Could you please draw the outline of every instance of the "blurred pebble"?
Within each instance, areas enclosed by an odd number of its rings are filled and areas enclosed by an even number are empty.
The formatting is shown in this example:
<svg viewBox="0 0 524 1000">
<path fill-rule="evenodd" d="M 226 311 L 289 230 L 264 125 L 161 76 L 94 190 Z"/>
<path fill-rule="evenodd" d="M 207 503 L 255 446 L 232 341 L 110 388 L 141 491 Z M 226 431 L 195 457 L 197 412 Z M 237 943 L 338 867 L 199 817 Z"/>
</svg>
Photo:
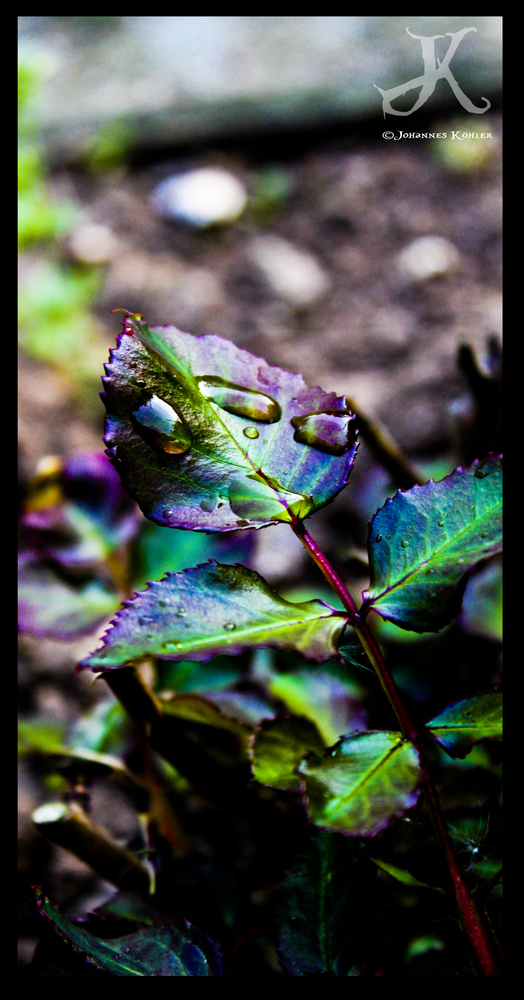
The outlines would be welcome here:
<svg viewBox="0 0 524 1000">
<path fill-rule="evenodd" d="M 203 168 L 169 177 L 158 185 L 153 193 L 153 202 L 157 211 L 169 218 L 202 228 L 215 225 L 232 223 L 242 214 L 247 202 L 247 194 L 242 184 L 232 174 L 221 168 Z"/>
<path fill-rule="evenodd" d="M 267 234 L 254 239 L 248 251 L 252 261 L 261 271 L 274 293 L 296 307 L 305 307 L 313 304 L 328 292 L 331 282 L 312 254 L 297 248 L 287 241 L 275 235 Z"/>
<path fill-rule="evenodd" d="M 69 245 L 72 253 L 78 260 L 93 264 L 99 264 L 104 263 L 112 257 L 118 246 L 118 242 L 110 228 L 102 224 L 84 223 L 76 228 L 72 233 L 69 239 Z"/>
<path fill-rule="evenodd" d="M 416 239 L 411 243 L 399 254 L 398 260 L 399 268 L 413 278 L 422 280 L 447 273 L 455 268 L 460 262 L 460 255 L 451 242 L 444 238 L 436 236 L 425 236 Z"/>
</svg>

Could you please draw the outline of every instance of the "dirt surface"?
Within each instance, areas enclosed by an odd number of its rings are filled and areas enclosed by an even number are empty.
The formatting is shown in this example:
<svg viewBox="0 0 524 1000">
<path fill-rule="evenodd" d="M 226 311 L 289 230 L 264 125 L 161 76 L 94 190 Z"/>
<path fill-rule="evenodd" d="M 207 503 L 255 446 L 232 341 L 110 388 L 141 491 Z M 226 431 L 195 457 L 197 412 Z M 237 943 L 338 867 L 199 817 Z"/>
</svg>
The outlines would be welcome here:
<svg viewBox="0 0 524 1000">
<path fill-rule="evenodd" d="M 463 337 L 483 354 L 487 334 L 500 332 L 501 264 L 499 143 L 495 140 L 483 169 L 462 173 L 439 163 L 437 143 L 371 141 L 359 135 L 319 140 L 315 147 L 302 150 L 299 142 L 271 143 L 271 149 L 209 151 L 131 168 L 97 178 L 78 172 L 54 179 L 57 187 L 74 193 L 84 211 L 82 221 L 65 247 L 74 258 L 90 224 L 102 225 L 108 233 L 99 251 L 103 259 L 102 289 L 95 310 L 104 326 L 106 342 L 99 350 L 102 361 L 120 329 L 119 318 L 107 315 L 117 305 L 141 312 L 149 323 L 172 323 L 195 334 L 216 333 L 284 368 L 301 372 L 306 382 L 355 397 L 363 408 L 377 411 L 404 449 L 421 454 L 449 449 L 451 441 L 446 405 L 466 390 L 456 362 L 458 344 Z M 175 170 L 205 163 L 225 166 L 244 182 L 252 201 L 245 216 L 233 226 L 202 232 L 162 218 L 153 208 L 151 197 L 155 184 Z M 89 429 L 78 428 L 66 378 L 21 358 L 21 443 L 30 466 L 46 452 L 64 453 L 98 443 L 102 406 Z M 423 236 L 447 240 L 433 276 L 419 278 L 403 264 L 402 252 Z M 261 172 L 277 164 L 289 193 L 265 206 L 259 193 Z M 283 260 L 271 239 L 276 236 L 303 256 Z M 287 288 L 279 288 L 279 272 L 286 269 L 298 272 Z M 495 117 L 489 124 L 498 138 L 500 125 Z"/>
<path fill-rule="evenodd" d="M 194 334 L 219 334 L 273 364 L 301 373 L 307 383 L 356 398 L 363 410 L 378 414 L 405 452 L 422 465 L 441 462 L 442 476 L 460 462 L 453 425 L 468 406 L 469 390 L 456 358 L 461 339 L 468 340 L 482 359 L 489 334 L 500 334 L 501 262 L 500 231 L 500 120 L 493 114 L 489 124 L 495 137 L 490 154 L 478 169 L 452 169 L 437 158 L 434 142 L 384 142 L 377 124 L 370 133 L 320 135 L 307 141 L 269 139 L 250 148 L 231 147 L 177 155 L 172 161 L 151 159 L 100 177 L 76 171 L 52 179 L 57 189 L 72 192 L 84 210 L 81 221 L 61 250 L 66 259 L 78 261 L 97 232 L 102 282 L 94 312 L 99 328 L 97 354 L 101 367 L 120 330 L 120 317 L 108 315 L 117 306 L 142 313 L 149 324 L 171 323 Z M 74 384 L 75 357 L 69 357 L 59 370 L 20 355 L 20 442 L 24 473 L 32 473 L 41 457 L 101 450 L 104 412 L 93 380 L 92 397 L 79 396 Z M 155 185 L 175 170 L 206 164 L 222 165 L 244 183 L 251 201 L 239 222 L 227 228 L 199 231 L 159 216 L 150 199 Z M 76 643 L 22 641 L 21 712 L 49 711 L 69 722 L 101 695 L 85 676 L 74 677 L 73 664 L 93 647 L 93 636 Z M 31 826 L 30 813 L 47 794 L 22 764 L 21 799 L 21 875 L 24 887 L 43 875 L 54 888 L 54 901 L 78 912 L 108 891 L 82 864 L 43 843 Z M 333 557 L 341 559 L 351 543 L 364 546 L 367 522 L 391 485 L 362 445 L 349 488 L 319 514 L 311 528 Z M 261 533 L 257 568 L 275 583 L 303 567 L 293 539 L 284 543 L 281 529 Z M 22 962 L 31 954 L 36 934 L 29 911 L 23 910 Z M 423 237 L 433 237 L 433 243 L 417 244 L 410 255 L 405 251 Z M 107 801 L 96 807 L 107 817 Z"/>
</svg>

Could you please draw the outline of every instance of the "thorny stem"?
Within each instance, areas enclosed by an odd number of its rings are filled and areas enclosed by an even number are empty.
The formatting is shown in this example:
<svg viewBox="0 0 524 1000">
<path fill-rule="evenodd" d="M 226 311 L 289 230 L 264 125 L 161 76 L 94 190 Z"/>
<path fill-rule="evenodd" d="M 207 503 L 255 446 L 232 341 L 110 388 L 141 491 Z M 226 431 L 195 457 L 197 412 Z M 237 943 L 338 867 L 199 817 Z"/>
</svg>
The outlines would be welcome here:
<svg viewBox="0 0 524 1000">
<path fill-rule="evenodd" d="M 471 894 L 463 881 L 458 868 L 437 793 L 428 769 L 425 749 L 420 735 L 410 717 L 394 681 L 386 665 L 380 648 L 347 589 L 327 558 L 307 531 L 302 521 L 297 518 L 292 522 L 291 527 L 349 613 L 349 621 L 364 648 L 396 715 L 404 736 L 412 742 L 419 754 L 425 795 L 437 836 L 443 850 L 462 926 L 471 947 L 478 975 L 495 976 L 500 975 L 499 963 L 494 944 L 480 912 Z"/>
</svg>

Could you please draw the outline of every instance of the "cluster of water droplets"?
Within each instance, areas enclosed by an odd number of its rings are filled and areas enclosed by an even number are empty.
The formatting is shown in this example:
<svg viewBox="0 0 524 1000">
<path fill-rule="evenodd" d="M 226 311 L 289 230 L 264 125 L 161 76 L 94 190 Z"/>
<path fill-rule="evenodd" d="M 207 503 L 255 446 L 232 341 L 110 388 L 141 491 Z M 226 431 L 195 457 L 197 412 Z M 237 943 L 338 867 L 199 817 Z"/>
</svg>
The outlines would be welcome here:
<svg viewBox="0 0 524 1000">
<path fill-rule="evenodd" d="M 254 424 L 273 424 L 281 419 L 282 411 L 279 403 L 269 394 L 233 383 L 218 377 L 206 375 L 197 379 L 198 388 L 204 398 L 226 412 L 250 421 L 242 430 L 244 436 L 250 440 L 256 440 L 260 435 L 260 429 Z M 132 421 L 136 430 L 147 443 L 159 450 L 172 455 L 183 455 L 192 448 L 193 438 L 190 428 L 174 406 L 154 394 L 148 401 L 132 412 Z M 290 423 L 294 430 L 294 441 L 334 456 L 341 456 L 354 444 L 356 436 L 353 427 L 353 415 L 344 410 L 325 409 L 291 418 Z"/>
<path fill-rule="evenodd" d="M 290 422 L 295 430 L 294 440 L 328 454 L 340 456 L 347 452 L 350 447 L 355 444 L 355 433 L 352 425 L 354 417 L 346 411 L 330 410 L 320 410 L 298 417 L 293 417 Z"/>
</svg>

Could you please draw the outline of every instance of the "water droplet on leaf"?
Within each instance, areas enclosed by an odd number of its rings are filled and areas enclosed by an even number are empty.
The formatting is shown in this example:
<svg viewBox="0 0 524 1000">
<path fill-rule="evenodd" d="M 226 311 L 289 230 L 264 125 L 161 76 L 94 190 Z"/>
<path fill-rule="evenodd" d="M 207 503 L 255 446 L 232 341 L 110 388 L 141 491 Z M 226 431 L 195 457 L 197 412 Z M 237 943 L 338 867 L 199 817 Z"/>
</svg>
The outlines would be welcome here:
<svg viewBox="0 0 524 1000">
<path fill-rule="evenodd" d="M 378 534 L 376 537 L 376 542 L 380 542 L 382 539 L 382 534 Z"/>
<path fill-rule="evenodd" d="M 199 389 L 205 398 L 217 404 L 221 409 L 238 416 L 266 423 L 273 423 L 279 420 L 281 416 L 281 409 L 277 401 L 267 394 L 232 383 L 218 377 L 205 376 L 198 380 Z"/>
<path fill-rule="evenodd" d="M 255 439 L 259 437 L 259 431 L 255 427 L 249 426 L 242 429 L 245 436 L 251 439 Z"/>
<path fill-rule="evenodd" d="M 236 624 L 232 623 L 233 622 L 228 622 L 223 625 L 223 628 L 227 631 L 232 631 L 236 629 Z"/>
<path fill-rule="evenodd" d="M 443 520 L 439 520 L 438 522 L 438 526 L 442 527 L 444 526 L 444 522 Z"/>
<path fill-rule="evenodd" d="M 475 471 L 474 474 L 475 477 L 481 479 L 485 478 L 489 474 L 489 470 L 487 470 L 479 466 Z"/>
<path fill-rule="evenodd" d="M 178 455 L 183 454 L 191 448 L 192 442 L 191 432 L 182 419 L 176 412 L 171 405 L 156 396 L 152 396 L 148 402 L 133 412 L 132 419 L 136 429 L 140 435 L 148 444 L 169 454 Z"/>
<path fill-rule="evenodd" d="M 315 448 L 323 452 L 336 456 L 342 456 L 355 442 L 355 433 L 353 423 L 354 417 L 346 411 L 330 410 L 312 412 L 304 416 L 292 418 L 290 422 L 295 429 L 294 440 L 298 442 Z"/>
<path fill-rule="evenodd" d="M 408 542 L 406 540 L 402 539 L 401 542 L 401 547 L 405 548 L 408 546 Z"/>
<path fill-rule="evenodd" d="M 169 520 L 171 519 L 173 515 L 173 511 L 169 509 L 165 509 L 162 515 L 165 520 Z"/>
<path fill-rule="evenodd" d="M 175 613 L 177 617 L 185 617 L 187 614 L 186 610 L 182 607 L 180 606 L 176 609 Z"/>
</svg>

